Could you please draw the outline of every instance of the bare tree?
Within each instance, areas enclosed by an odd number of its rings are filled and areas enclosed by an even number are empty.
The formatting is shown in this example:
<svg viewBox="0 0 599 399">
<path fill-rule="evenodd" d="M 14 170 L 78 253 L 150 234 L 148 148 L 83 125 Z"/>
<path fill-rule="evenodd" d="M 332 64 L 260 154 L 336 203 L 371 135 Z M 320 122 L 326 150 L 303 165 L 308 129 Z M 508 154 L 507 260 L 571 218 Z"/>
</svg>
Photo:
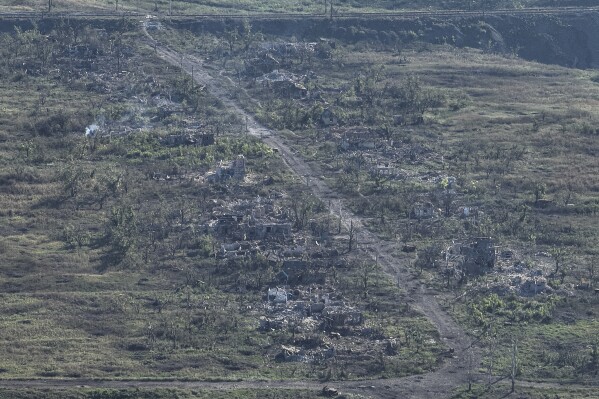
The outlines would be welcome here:
<svg viewBox="0 0 599 399">
<path fill-rule="evenodd" d="M 490 337 L 488 349 L 489 349 L 489 362 L 488 367 L 489 385 L 491 385 L 492 381 L 494 363 L 495 359 L 495 354 L 497 347 L 497 340 L 495 336 L 491 336 L 493 337 Z"/>
<path fill-rule="evenodd" d="M 84 171 L 81 165 L 71 163 L 66 166 L 62 171 L 60 175 L 60 179 L 62 180 L 63 186 L 64 191 L 69 194 L 70 198 L 75 198 L 80 192 L 83 186 L 85 177 L 84 176 Z"/>
<path fill-rule="evenodd" d="M 541 182 L 539 182 L 535 185 L 534 190 L 534 195 L 535 203 L 536 205 L 545 194 L 547 189 L 547 188 L 545 184 Z"/>
<path fill-rule="evenodd" d="M 597 257 L 593 257 L 589 262 L 587 265 L 587 269 L 589 284 L 590 288 L 594 288 L 594 285 L 597 278 Z"/>
<path fill-rule="evenodd" d="M 223 37 L 227 44 L 231 55 L 234 51 L 234 49 L 235 45 L 240 38 L 239 32 L 237 28 L 234 28 L 229 30 L 225 30 Z"/>
<path fill-rule="evenodd" d="M 240 38 L 243 45 L 244 50 L 247 51 L 254 42 L 262 38 L 261 34 L 253 31 L 251 23 L 245 18 L 242 22 L 242 28 L 239 34 L 239 38 Z"/>
<path fill-rule="evenodd" d="M 349 237 L 348 244 L 348 252 L 351 252 L 353 248 L 354 240 L 355 240 L 356 232 L 353 224 L 353 220 L 350 220 L 350 228 L 348 234 L 348 239 Z"/>
<path fill-rule="evenodd" d="M 442 202 L 445 216 L 448 217 L 451 215 L 451 212 L 456 195 L 454 190 L 446 189 L 445 189 L 442 196 Z"/>
<path fill-rule="evenodd" d="M 364 261 L 360 263 L 359 268 L 359 274 L 360 284 L 364 298 L 368 297 L 368 289 L 370 285 L 373 275 L 378 268 L 378 258 L 377 261 L 374 263 L 368 261 Z"/>
<path fill-rule="evenodd" d="M 564 273 L 563 267 L 565 262 L 569 256 L 569 252 L 567 249 L 559 247 L 554 247 L 550 249 L 550 253 L 555 261 L 555 269 L 553 273 L 555 276 L 559 273 Z"/>
<path fill-rule="evenodd" d="M 590 365 L 593 370 L 595 370 L 595 376 L 599 370 L 599 338 L 596 338 L 594 342 L 591 345 L 591 354 Z"/>
<path fill-rule="evenodd" d="M 418 256 L 415 262 L 415 266 L 419 267 L 421 274 L 424 268 L 431 268 L 435 266 L 435 262 L 441 251 L 441 248 L 439 244 L 431 244 L 418 252 Z"/>
<path fill-rule="evenodd" d="M 305 196 L 294 196 L 291 200 L 291 209 L 293 213 L 294 224 L 297 229 L 301 230 L 304 228 L 312 214 L 316 203 L 315 199 L 311 196 L 303 195 Z"/>
</svg>

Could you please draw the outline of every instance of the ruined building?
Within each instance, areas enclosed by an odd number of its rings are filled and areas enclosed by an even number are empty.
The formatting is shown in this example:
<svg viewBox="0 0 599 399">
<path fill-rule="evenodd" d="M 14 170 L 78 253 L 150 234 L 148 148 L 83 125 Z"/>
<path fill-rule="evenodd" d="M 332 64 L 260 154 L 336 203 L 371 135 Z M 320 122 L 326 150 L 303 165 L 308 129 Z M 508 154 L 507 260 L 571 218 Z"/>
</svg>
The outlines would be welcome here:
<svg viewBox="0 0 599 399">
<path fill-rule="evenodd" d="M 465 273 L 470 274 L 482 274 L 495 266 L 496 259 L 497 257 L 495 244 L 493 239 L 489 237 L 481 237 L 473 239 L 470 243 L 460 246 L 460 253 L 464 258 L 463 265 L 462 267 Z"/>
</svg>

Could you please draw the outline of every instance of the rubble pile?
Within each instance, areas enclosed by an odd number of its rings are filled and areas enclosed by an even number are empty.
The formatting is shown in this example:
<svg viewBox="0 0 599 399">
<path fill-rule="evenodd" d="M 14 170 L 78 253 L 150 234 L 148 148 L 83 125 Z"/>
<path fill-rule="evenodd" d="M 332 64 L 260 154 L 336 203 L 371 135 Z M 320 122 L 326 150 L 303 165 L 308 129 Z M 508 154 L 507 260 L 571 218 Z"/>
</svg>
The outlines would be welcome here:
<svg viewBox="0 0 599 399">
<path fill-rule="evenodd" d="M 548 265 L 539 260 L 535 262 L 535 266 L 520 260 L 518 254 L 511 250 L 505 249 L 497 253 L 496 266 L 489 271 L 484 283 L 478 289 L 485 292 L 491 292 L 503 296 L 512 294 L 523 297 L 532 297 L 538 295 L 549 294 L 554 291 L 548 283 L 548 276 L 549 270 Z"/>
<path fill-rule="evenodd" d="M 263 332 L 276 331 L 285 331 L 290 332 L 294 335 L 293 345 L 281 345 L 280 350 L 275 356 L 276 361 L 289 362 L 314 362 L 326 360 L 335 356 L 339 348 L 346 352 L 350 350 L 347 342 L 343 345 L 343 338 L 352 334 L 354 342 L 361 333 L 360 327 L 364 321 L 362 313 L 353 307 L 348 305 L 344 300 L 333 292 L 321 286 L 310 285 L 291 288 L 276 287 L 268 289 L 264 309 L 265 315 L 260 317 L 258 329 Z M 344 332 L 342 334 L 334 330 Z"/>
</svg>

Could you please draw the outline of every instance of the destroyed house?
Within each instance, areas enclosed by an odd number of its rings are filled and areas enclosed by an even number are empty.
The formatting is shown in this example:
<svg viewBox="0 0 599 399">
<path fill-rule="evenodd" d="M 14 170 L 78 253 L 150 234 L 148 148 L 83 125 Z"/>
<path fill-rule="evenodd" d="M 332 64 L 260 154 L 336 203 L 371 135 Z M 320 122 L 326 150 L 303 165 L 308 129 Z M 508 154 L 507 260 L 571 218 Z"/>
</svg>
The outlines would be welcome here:
<svg viewBox="0 0 599 399">
<path fill-rule="evenodd" d="M 229 214 L 225 214 L 218 217 L 213 226 L 214 231 L 218 234 L 226 235 L 239 228 L 240 223 L 244 220 L 242 215 Z"/>
<path fill-rule="evenodd" d="M 328 329 L 332 328 L 336 328 L 348 325 L 360 325 L 363 321 L 363 317 L 362 313 L 352 308 L 345 306 L 326 306 L 322 312 L 325 323 L 325 328 Z"/>
<path fill-rule="evenodd" d="M 189 145 L 193 145 L 206 146 L 214 144 L 214 134 L 203 134 L 199 135 L 189 134 L 179 134 L 177 135 L 170 135 L 165 138 L 164 141 L 165 144 L 171 146 Z"/>
<path fill-rule="evenodd" d="M 338 119 L 336 115 L 332 109 L 331 108 L 327 108 L 322 111 L 322 112 L 320 116 L 320 120 L 323 125 L 326 126 L 337 125 L 338 121 Z"/>
<path fill-rule="evenodd" d="M 495 266 L 496 258 L 497 258 L 495 245 L 493 239 L 489 237 L 479 237 L 467 244 L 461 246 L 460 252 L 464 257 L 463 270 L 469 274 L 481 274 Z"/>
<path fill-rule="evenodd" d="M 520 289 L 520 294 L 524 296 L 533 296 L 550 290 L 544 277 L 536 277 L 534 278 L 529 278 L 522 282 Z"/>
<path fill-rule="evenodd" d="M 372 176 L 385 177 L 393 178 L 398 176 L 399 172 L 397 168 L 390 164 L 391 163 L 385 162 L 387 163 L 377 164 L 370 169 L 370 173 Z"/>
<path fill-rule="evenodd" d="M 323 284 L 325 281 L 325 274 L 320 269 L 318 264 L 299 259 L 292 259 L 290 260 L 284 260 L 282 267 L 283 276 L 285 279 L 287 284 L 292 285 Z"/>
<path fill-rule="evenodd" d="M 250 242 L 242 241 L 241 242 L 227 243 L 223 243 L 217 256 L 230 259 L 233 258 L 239 258 L 252 257 L 256 256 L 258 252 L 257 248 L 252 246 Z"/>
<path fill-rule="evenodd" d="M 289 293 L 284 289 L 282 288 L 277 287 L 273 288 L 269 288 L 268 291 L 268 300 L 269 302 L 278 303 L 286 303 L 290 298 L 291 293 Z"/>
<path fill-rule="evenodd" d="M 276 59 L 269 53 L 265 53 L 253 59 L 244 61 L 245 67 L 245 73 L 251 76 L 255 76 L 268 73 L 276 69 L 280 68 L 280 62 Z"/>
<path fill-rule="evenodd" d="M 260 77 L 256 79 L 256 82 L 261 83 L 263 86 L 270 87 L 276 82 L 282 82 L 301 83 L 305 78 L 304 76 L 300 76 L 283 70 L 273 70 L 272 72 L 265 74 Z"/>
<path fill-rule="evenodd" d="M 273 70 L 272 72 L 265 74 L 255 80 L 264 86 L 270 88 L 280 95 L 292 98 L 304 98 L 308 96 L 308 91 L 303 84 L 306 76 L 300 76 L 281 70 Z"/>
<path fill-rule="evenodd" d="M 237 159 L 233 160 L 232 162 L 226 163 L 221 162 L 214 172 L 209 173 L 206 178 L 210 182 L 223 182 L 230 179 L 243 180 L 245 176 L 246 167 L 245 158 L 243 155 L 239 155 Z"/>
<path fill-rule="evenodd" d="M 306 360 L 306 356 L 304 350 L 300 348 L 292 346 L 288 346 L 282 345 L 281 350 L 275 357 L 275 361 L 280 362 L 301 362 Z"/>
<path fill-rule="evenodd" d="M 357 130 L 353 130 L 344 132 L 341 138 L 339 146 L 342 149 L 346 151 L 359 150 L 374 150 L 377 146 L 377 140 L 374 136 L 369 130 L 365 129 L 361 129 Z"/>
<path fill-rule="evenodd" d="M 435 209 L 434 205 L 430 202 L 417 202 L 413 207 L 411 213 L 411 217 L 416 219 L 431 218 L 435 216 Z"/>
<path fill-rule="evenodd" d="M 302 53 L 314 52 L 317 43 L 311 43 L 301 42 L 297 43 L 287 42 L 263 42 L 260 46 L 262 51 L 265 51 L 276 56 L 283 57 L 292 56 L 296 56 Z"/>
<path fill-rule="evenodd" d="M 155 96 L 151 100 L 153 104 L 157 109 L 157 114 L 159 118 L 163 119 L 169 116 L 177 113 L 178 114 L 184 113 L 184 107 L 180 104 L 163 97 L 159 96 Z"/>
<path fill-rule="evenodd" d="M 274 81 L 271 85 L 275 92 L 282 96 L 290 98 L 304 98 L 308 96 L 308 92 L 307 88 L 303 85 L 299 83 L 290 81 Z"/>
<path fill-rule="evenodd" d="M 261 223 L 251 227 L 250 232 L 250 236 L 254 239 L 259 239 L 259 240 L 271 238 L 279 238 L 286 239 L 290 238 L 291 234 L 291 223 Z"/>
</svg>

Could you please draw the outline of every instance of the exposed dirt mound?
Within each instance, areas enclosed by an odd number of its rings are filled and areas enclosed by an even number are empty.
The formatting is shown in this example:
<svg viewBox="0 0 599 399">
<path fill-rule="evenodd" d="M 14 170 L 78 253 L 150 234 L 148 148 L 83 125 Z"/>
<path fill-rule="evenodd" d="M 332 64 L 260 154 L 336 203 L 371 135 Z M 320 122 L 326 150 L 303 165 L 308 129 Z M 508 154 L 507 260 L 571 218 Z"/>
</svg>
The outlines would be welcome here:
<svg viewBox="0 0 599 399">
<path fill-rule="evenodd" d="M 408 19 L 391 18 L 330 20 L 326 19 L 284 19 L 252 21 L 253 29 L 266 34 L 286 35 L 307 40 L 316 40 L 323 37 L 331 38 L 352 42 L 364 41 L 402 44 L 418 40 L 435 44 L 449 44 L 461 47 L 471 47 L 490 51 L 517 55 L 525 59 L 550 64 L 579 68 L 599 68 L 599 42 L 592 39 L 599 34 L 599 13 L 588 13 L 583 15 L 556 16 L 552 15 L 518 16 L 489 16 L 482 18 L 436 19 L 432 18 Z M 223 32 L 240 26 L 240 21 L 223 19 L 192 22 L 175 22 L 178 26 L 197 31 Z"/>
</svg>

